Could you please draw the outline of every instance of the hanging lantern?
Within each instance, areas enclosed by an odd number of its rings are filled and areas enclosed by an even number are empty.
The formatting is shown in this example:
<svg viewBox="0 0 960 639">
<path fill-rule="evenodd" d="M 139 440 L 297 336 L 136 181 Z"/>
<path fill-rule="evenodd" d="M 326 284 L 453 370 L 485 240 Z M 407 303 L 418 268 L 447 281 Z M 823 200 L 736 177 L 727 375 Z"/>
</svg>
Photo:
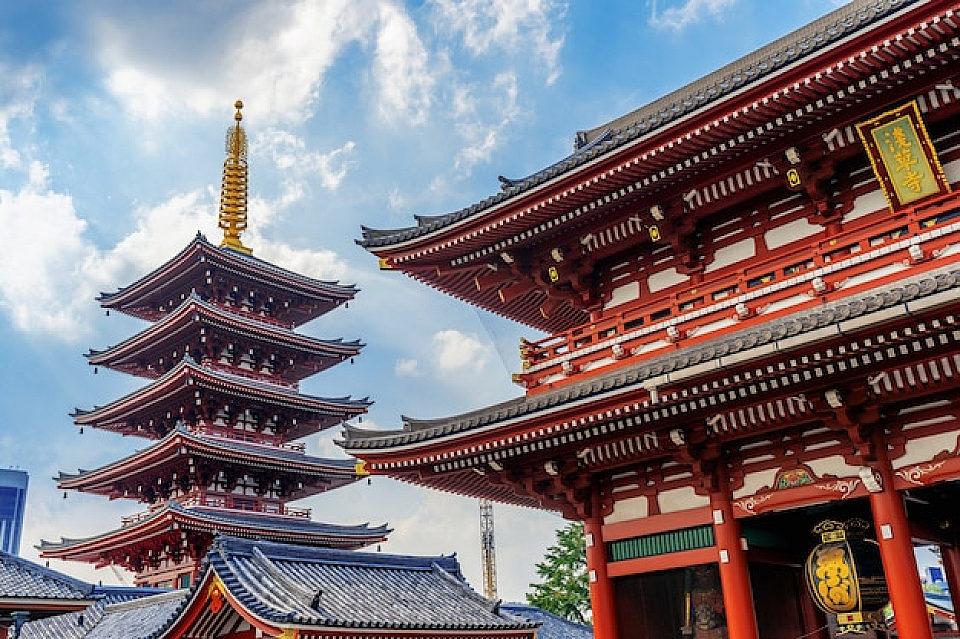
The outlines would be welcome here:
<svg viewBox="0 0 960 639">
<path fill-rule="evenodd" d="M 886 626 L 882 610 L 889 600 L 879 547 L 875 540 L 864 538 L 870 527 L 865 520 L 857 518 L 842 522 L 824 519 L 812 531 L 821 536 L 821 543 L 813 549 L 806 561 L 805 570 L 809 590 L 817 606 L 825 612 L 836 616 L 839 634 L 849 633 L 860 634 L 872 630 L 885 630 Z"/>
</svg>

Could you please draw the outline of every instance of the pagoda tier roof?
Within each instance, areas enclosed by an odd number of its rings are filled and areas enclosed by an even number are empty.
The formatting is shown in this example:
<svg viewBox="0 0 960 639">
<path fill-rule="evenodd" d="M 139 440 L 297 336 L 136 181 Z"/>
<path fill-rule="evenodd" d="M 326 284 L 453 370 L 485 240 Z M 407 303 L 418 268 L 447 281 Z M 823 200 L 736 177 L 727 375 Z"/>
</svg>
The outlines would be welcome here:
<svg viewBox="0 0 960 639">
<path fill-rule="evenodd" d="M 955 305 L 960 297 L 960 266 L 952 264 L 856 294 L 737 332 L 727 334 L 666 355 L 624 364 L 614 370 L 588 375 L 557 388 L 445 418 L 423 420 L 403 417 L 403 429 L 373 430 L 346 424 L 340 446 L 365 461 L 369 471 L 394 475 L 399 479 L 473 496 L 487 497 L 510 503 L 537 505 L 536 499 L 516 494 L 509 486 L 496 484 L 468 464 L 460 468 L 448 451 L 466 449 L 490 452 L 489 459 L 496 450 L 526 443 L 533 450 L 540 439 L 561 437 L 564 441 L 580 442 L 574 431 L 596 429 L 597 414 L 614 410 L 619 416 L 625 401 L 631 412 L 659 411 L 657 401 L 649 389 L 685 387 L 691 377 L 723 372 L 772 355 L 784 353 L 840 336 L 850 336 L 895 321 L 918 321 L 923 314 Z M 419 473 L 420 464 L 451 466 L 449 472 Z"/>
<path fill-rule="evenodd" d="M 950 78 L 959 26 L 943 3 L 926 3 L 909 0 L 855 0 L 813 23 L 705 77 L 623 117 L 578 136 L 583 145 L 570 156 L 520 180 L 502 179 L 502 191 L 476 204 L 442 216 L 416 216 L 417 225 L 388 231 L 363 227 L 359 244 L 379 257 L 384 268 L 396 269 L 448 294 L 550 334 L 590 322 L 585 300 L 588 290 L 545 285 L 542 271 L 566 258 L 563 268 L 582 262 L 586 268 L 608 254 L 591 246 L 612 224 L 638 216 L 650 225 L 648 210 L 661 204 L 665 241 L 683 224 L 691 226 L 718 212 L 731 193 L 706 203 L 681 201 L 681 195 L 695 196 L 716 184 L 719 176 L 755 168 L 758 163 L 781 157 L 789 146 L 810 140 L 822 144 L 820 137 L 904 98 L 904 91 L 932 87 Z M 782 188 L 783 181 L 771 179 L 749 189 L 751 197 Z M 832 158 L 854 153 L 853 146 Z"/>
<path fill-rule="evenodd" d="M 142 363 L 146 351 L 172 352 L 176 345 L 188 340 L 196 344 L 196 335 L 201 326 L 214 326 L 231 334 L 248 338 L 260 343 L 306 355 L 311 359 L 299 363 L 286 374 L 297 381 L 323 370 L 359 353 L 363 345 L 359 340 L 347 341 L 340 339 L 324 340 L 300 334 L 290 329 L 237 313 L 203 300 L 195 292 L 181 303 L 176 309 L 134 336 L 107 349 L 91 351 L 86 355 L 91 365 L 100 365 L 137 375 L 155 378 L 163 373 L 157 369 L 146 369 Z"/>
<path fill-rule="evenodd" d="M 352 299 L 359 290 L 354 286 L 314 279 L 282 268 L 242 252 L 213 245 L 199 232 L 194 240 L 173 258 L 135 282 L 112 293 L 102 293 L 98 298 L 101 306 L 152 321 L 157 320 L 162 313 L 157 309 L 168 299 L 179 302 L 208 279 L 208 271 L 215 269 L 257 284 L 264 294 L 290 298 L 293 302 L 285 312 L 291 324 L 301 325 Z M 151 303 L 160 300 L 160 305 Z"/>
<path fill-rule="evenodd" d="M 138 417 L 163 409 L 170 402 L 188 395 L 193 398 L 197 392 L 212 393 L 227 398 L 239 399 L 259 403 L 267 407 L 294 410 L 310 416 L 310 424 L 298 423 L 298 432 L 290 439 L 295 439 L 315 430 L 321 430 L 365 412 L 371 402 L 367 399 L 353 399 L 348 397 L 326 398 L 303 395 L 292 389 L 201 366 L 188 357 L 167 373 L 150 384 L 108 404 L 89 410 L 76 410 L 72 415 L 76 424 L 126 432 L 149 437 L 155 435 L 147 430 L 137 431 L 134 423 Z"/>
<path fill-rule="evenodd" d="M 172 470 L 178 465 L 187 465 L 187 457 L 213 460 L 219 467 L 236 466 L 252 470 L 268 470 L 302 481 L 305 487 L 297 493 L 297 499 L 344 486 L 357 480 L 356 459 L 327 459 L 310 456 L 294 449 L 245 443 L 219 437 L 192 433 L 182 425 L 178 426 L 161 440 L 122 459 L 93 470 L 81 470 L 75 474 L 61 472 L 55 479 L 60 489 L 72 489 L 118 497 L 124 496 L 117 492 L 117 482 L 146 474 L 152 476 Z"/>
<path fill-rule="evenodd" d="M 391 531 L 384 525 L 370 527 L 368 523 L 350 526 L 315 522 L 303 517 L 274 515 L 203 506 L 185 506 L 175 501 L 169 501 L 126 525 L 88 538 L 74 539 L 63 538 L 58 542 L 41 541 L 37 548 L 42 552 L 40 556 L 106 565 L 112 561 L 108 558 L 123 555 L 123 549 L 135 547 L 155 539 L 173 535 L 178 541 L 181 533 L 222 533 L 251 538 L 354 550 L 383 541 Z"/>
</svg>

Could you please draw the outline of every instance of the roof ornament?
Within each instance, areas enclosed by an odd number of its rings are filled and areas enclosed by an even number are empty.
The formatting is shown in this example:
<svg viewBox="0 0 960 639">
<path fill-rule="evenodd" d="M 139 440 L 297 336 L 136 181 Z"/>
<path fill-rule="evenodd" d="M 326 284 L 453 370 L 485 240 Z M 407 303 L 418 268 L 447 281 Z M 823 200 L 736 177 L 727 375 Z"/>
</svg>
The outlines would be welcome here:
<svg viewBox="0 0 960 639">
<path fill-rule="evenodd" d="M 241 126 L 243 102 L 238 99 L 235 104 L 236 112 L 234 118 L 237 125 L 228 129 L 226 136 L 226 158 L 224 163 L 219 214 L 219 227 L 225 232 L 220 246 L 250 254 L 253 250 L 241 244 L 240 235 L 247 228 L 247 185 L 248 179 L 246 134 Z"/>
</svg>

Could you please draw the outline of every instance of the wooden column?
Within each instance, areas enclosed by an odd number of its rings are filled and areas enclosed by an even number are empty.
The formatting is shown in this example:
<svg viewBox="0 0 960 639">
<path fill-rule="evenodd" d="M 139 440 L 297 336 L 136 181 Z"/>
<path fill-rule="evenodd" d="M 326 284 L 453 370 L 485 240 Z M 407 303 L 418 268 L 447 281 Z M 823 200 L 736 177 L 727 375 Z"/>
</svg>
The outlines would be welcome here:
<svg viewBox="0 0 960 639">
<path fill-rule="evenodd" d="M 872 441 L 875 458 L 874 470 L 878 473 L 881 486 L 879 492 L 870 492 L 869 498 L 889 594 L 895 617 L 898 636 L 911 639 L 932 639 L 932 629 L 925 602 L 904 505 L 902 497 L 894 487 L 894 476 L 887 454 L 885 438 L 881 427 L 874 427 L 872 435 Z"/>
<path fill-rule="evenodd" d="M 759 635 L 746 555 L 741 544 L 741 533 L 739 523 L 735 518 L 729 493 L 722 482 L 718 482 L 722 487 L 719 492 L 711 493 L 710 500 L 714 516 L 714 535 L 719 554 L 719 571 L 729 637 L 739 639 L 759 639 Z"/>
<path fill-rule="evenodd" d="M 586 557 L 592 609 L 592 618 L 595 639 L 617 639 L 617 626 L 616 619 L 615 598 L 612 581 L 607 572 L 607 559 L 605 545 L 602 534 L 602 518 L 597 516 L 588 518 L 584 521 L 584 533 L 586 541 Z"/>
</svg>

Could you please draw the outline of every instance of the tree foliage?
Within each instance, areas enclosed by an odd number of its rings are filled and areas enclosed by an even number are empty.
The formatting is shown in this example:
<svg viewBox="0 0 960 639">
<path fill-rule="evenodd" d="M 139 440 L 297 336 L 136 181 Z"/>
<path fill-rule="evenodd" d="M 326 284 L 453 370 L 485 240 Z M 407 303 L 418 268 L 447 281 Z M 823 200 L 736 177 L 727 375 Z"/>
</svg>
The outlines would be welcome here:
<svg viewBox="0 0 960 639">
<path fill-rule="evenodd" d="M 583 533 L 583 523 L 574 522 L 556 532 L 557 543 L 547 549 L 543 561 L 536 564 L 537 573 L 542 581 L 530 584 L 531 591 L 526 594 L 527 603 L 579 623 L 589 623 L 590 615 L 590 602 L 589 585 L 586 564 L 586 548 Z"/>
</svg>

